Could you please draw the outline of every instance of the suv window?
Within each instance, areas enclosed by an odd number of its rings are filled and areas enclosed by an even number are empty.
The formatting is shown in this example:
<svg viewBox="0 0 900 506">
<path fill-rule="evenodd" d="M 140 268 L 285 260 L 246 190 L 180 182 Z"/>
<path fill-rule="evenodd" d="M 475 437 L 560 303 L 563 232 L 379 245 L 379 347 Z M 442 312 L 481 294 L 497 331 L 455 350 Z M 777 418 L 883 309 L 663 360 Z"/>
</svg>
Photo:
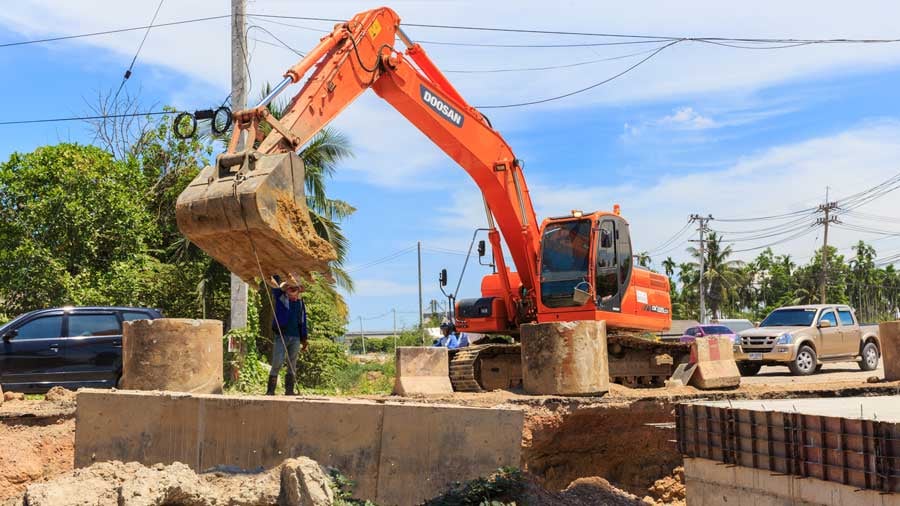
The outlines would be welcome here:
<svg viewBox="0 0 900 506">
<path fill-rule="evenodd" d="M 833 327 L 837 326 L 837 320 L 835 316 L 834 311 L 830 310 L 825 311 L 819 319 L 819 322 L 829 321 Z"/>
<path fill-rule="evenodd" d="M 62 316 L 48 316 L 37 318 L 26 323 L 17 329 L 16 340 L 38 339 L 45 338 L 58 338 L 61 336 L 62 324 Z"/>
<path fill-rule="evenodd" d="M 119 322 L 115 314 L 73 314 L 69 316 L 69 337 L 96 336 L 105 336 L 121 334 Z"/>
<path fill-rule="evenodd" d="M 692 328 L 688 328 L 684 333 L 685 335 L 692 336 L 696 336 L 697 334 L 697 327 L 690 327 Z"/>
<path fill-rule="evenodd" d="M 147 319 L 153 319 L 148 313 L 142 312 L 125 311 L 121 313 L 124 321 L 142 320 Z"/>
<path fill-rule="evenodd" d="M 838 313 L 840 318 L 841 324 L 847 326 L 851 326 L 855 324 L 853 317 L 852 312 L 848 310 L 839 310 Z"/>
</svg>

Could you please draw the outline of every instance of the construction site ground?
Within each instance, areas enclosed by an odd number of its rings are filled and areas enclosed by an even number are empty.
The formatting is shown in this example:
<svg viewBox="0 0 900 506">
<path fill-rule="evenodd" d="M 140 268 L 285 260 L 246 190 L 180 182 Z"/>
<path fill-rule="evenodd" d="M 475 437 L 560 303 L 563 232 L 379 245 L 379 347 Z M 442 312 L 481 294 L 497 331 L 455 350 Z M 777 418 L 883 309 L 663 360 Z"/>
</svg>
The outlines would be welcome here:
<svg viewBox="0 0 900 506">
<path fill-rule="evenodd" d="M 655 389 L 630 389 L 615 385 L 603 397 L 574 397 L 532 396 L 517 392 L 458 393 L 437 397 L 361 396 L 366 399 L 416 403 L 448 403 L 479 407 L 514 406 L 525 410 L 525 424 L 522 436 L 522 465 L 535 481 L 553 493 L 569 488 L 574 482 L 602 478 L 623 492 L 623 505 L 647 496 L 661 504 L 679 504 L 684 502 L 684 485 L 677 470 L 682 464 L 682 458 L 675 448 L 674 407 L 679 402 L 701 399 L 764 399 L 814 397 L 840 397 L 900 394 L 900 382 L 880 381 L 881 372 L 861 372 L 854 363 L 826 365 L 822 374 L 799 379 L 791 376 L 782 368 L 765 368 L 760 375 L 732 390 L 703 391 L 690 387 Z M 0 501 L 23 492 L 27 484 L 49 480 L 72 470 L 74 457 L 74 398 L 63 391 L 42 400 L 9 400 L 0 406 Z"/>
</svg>

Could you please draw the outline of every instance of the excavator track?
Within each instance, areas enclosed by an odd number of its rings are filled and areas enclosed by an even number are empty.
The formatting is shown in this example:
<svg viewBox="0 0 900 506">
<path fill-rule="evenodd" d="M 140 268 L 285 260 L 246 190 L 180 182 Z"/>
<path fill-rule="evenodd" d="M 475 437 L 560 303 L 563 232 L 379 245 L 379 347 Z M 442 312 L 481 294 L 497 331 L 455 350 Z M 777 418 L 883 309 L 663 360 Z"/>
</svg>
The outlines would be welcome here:
<svg viewBox="0 0 900 506">
<path fill-rule="evenodd" d="M 657 341 L 629 334 L 607 335 L 607 343 L 611 382 L 634 388 L 643 387 L 662 387 L 678 365 L 690 357 L 690 344 Z M 488 344 L 470 346 L 452 352 L 450 360 L 450 379 L 455 392 L 479 392 L 520 387 L 522 382 L 521 361 L 521 348 L 519 344 Z"/>
<path fill-rule="evenodd" d="M 454 391 L 463 392 L 479 392 L 520 387 L 522 382 L 521 365 L 521 349 L 519 344 L 487 344 L 471 346 L 454 351 L 450 360 L 450 378 Z"/>
</svg>

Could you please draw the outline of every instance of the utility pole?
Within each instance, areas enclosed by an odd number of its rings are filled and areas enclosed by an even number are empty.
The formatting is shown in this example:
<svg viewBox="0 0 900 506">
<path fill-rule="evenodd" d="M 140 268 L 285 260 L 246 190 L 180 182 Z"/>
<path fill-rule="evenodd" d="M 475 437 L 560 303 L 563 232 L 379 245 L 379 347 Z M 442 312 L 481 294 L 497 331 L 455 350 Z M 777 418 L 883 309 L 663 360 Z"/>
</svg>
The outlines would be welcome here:
<svg viewBox="0 0 900 506">
<path fill-rule="evenodd" d="M 395 348 L 396 350 L 398 338 L 397 333 L 396 312 L 396 308 L 392 308 L 393 316 L 393 335 Z"/>
<path fill-rule="evenodd" d="M 828 232 L 830 223 L 840 223 L 836 216 L 831 216 L 831 212 L 838 210 L 837 202 L 833 202 L 829 201 L 829 187 L 826 185 L 826 194 L 825 203 L 818 207 L 818 211 L 824 213 L 824 218 L 817 218 L 816 225 L 824 225 L 822 257 L 822 269 L 820 279 L 820 303 L 825 304 L 827 297 L 827 291 L 828 249 Z"/>
<path fill-rule="evenodd" d="M 235 111 L 246 109 L 247 96 L 246 81 L 248 70 L 246 66 L 247 60 L 245 56 L 246 50 L 247 30 L 245 12 L 245 0 L 232 0 L 231 35 L 231 108 Z M 232 273 L 230 277 L 230 322 L 229 329 L 234 329 L 247 327 L 248 311 L 248 285 L 239 277 Z M 237 150 L 244 150 L 243 135 L 238 144 Z"/>
<path fill-rule="evenodd" d="M 365 340 L 364 332 L 363 327 L 363 321 L 362 316 L 359 316 L 360 330 L 360 336 L 362 344 L 362 353 L 364 354 L 366 353 Z"/>
<path fill-rule="evenodd" d="M 426 341 L 425 336 L 424 320 L 422 286 L 422 268 L 421 245 L 421 241 L 417 241 L 418 274 L 418 293 L 419 311 L 420 329 L 422 342 L 424 345 Z"/>
<path fill-rule="evenodd" d="M 699 320 L 701 324 L 706 323 L 705 291 L 703 281 L 704 281 L 705 261 L 705 235 L 708 230 L 707 225 L 709 221 L 714 219 L 710 214 L 705 217 L 693 213 L 690 217 L 690 222 L 699 222 L 698 229 L 700 240 L 691 242 L 699 242 L 699 265 L 700 269 L 699 276 L 699 292 L 700 314 Z"/>
</svg>

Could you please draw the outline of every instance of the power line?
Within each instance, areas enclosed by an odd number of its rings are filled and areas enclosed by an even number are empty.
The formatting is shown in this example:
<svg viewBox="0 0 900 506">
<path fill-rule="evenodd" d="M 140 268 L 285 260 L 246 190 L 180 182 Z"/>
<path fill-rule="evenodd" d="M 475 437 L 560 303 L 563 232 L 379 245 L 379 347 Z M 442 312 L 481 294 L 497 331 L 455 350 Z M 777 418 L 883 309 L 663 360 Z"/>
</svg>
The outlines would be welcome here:
<svg viewBox="0 0 900 506">
<path fill-rule="evenodd" d="M 126 82 L 130 78 L 134 66 L 143 46 L 147 39 L 151 28 L 155 22 L 162 6 L 165 0 L 160 0 L 155 12 L 149 24 L 130 64 L 124 75 L 122 80 L 113 100 L 115 102 Z"/>
<path fill-rule="evenodd" d="M 861 39 L 841 38 L 822 39 L 776 38 L 728 37 L 696 37 L 661 35 L 586 32 L 574 31 L 527 29 L 501 27 L 431 24 L 403 22 L 403 26 L 412 27 L 468 31 L 554 35 L 614 38 L 653 39 L 660 42 L 687 40 L 702 42 L 717 42 L 721 43 L 738 42 L 757 44 L 779 44 L 794 45 L 817 44 L 862 44 L 893 43 L 900 42 L 899 38 L 865 38 Z M 345 19 L 299 16 L 260 14 L 248 14 L 256 17 L 280 19 L 291 19 L 326 22 L 346 22 Z"/>
<path fill-rule="evenodd" d="M 366 263 L 347 271 L 349 273 L 354 273 L 369 268 L 382 264 L 395 259 L 416 249 L 416 245 L 413 245 L 394 252 L 386 256 Z"/>
<path fill-rule="evenodd" d="M 682 41 L 676 40 L 658 48 L 646 57 L 622 71 L 606 79 L 586 87 L 564 94 L 537 100 L 525 102 L 497 105 L 487 105 L 475 106 L 479 109 L 495 109 L 519 107 L 544 103 L 561 99 L 585 92 L 610 82 L 628 73 L 654 57 L 664 50 Z"/>
<path fill-rule="evenodd" d="M 177 111 L 147 111 L 148 112 L 114 114 L 108 115 L 83 116 L 54 118 L 27 120 L 22 120 L 6 121 L 0 122 L 0 126 L 58 122 L 95 120 L 100 119 L 108 119 L 132 117 L 161 115 L 170 114 L 177 114 Z"/>
<path fill-rule="evenodd" d="M 186 24 L 214 20 L 230 18 L 231 14 L 189 19 L 152 25 L 141 26 L 86 33 L 55 37 L 5 43 L 0 44 L 0 48 L 19 46 L 67 40 L 83 38 L 120 33 L 156 28 Z"/>
<path fill-rule="evenodd" d="M 692 222 L 688 220 L 684 226 L 673 235 L 665 241 L 654 247 L 646 251 L 647 254 L 653 254 L 668 247 L 688 230 Z"/>
<path fill-rule="evenodd" d="M 604 62 L 629 58 L 653 52 L 656 48 L 612 57 L 565 64 L 537 67 L 528 67 L 497 69 L 475 69 L 471 70 L 455 69 L 444 70 L 443 73 L 447 74 L 451 73 L 464 74 L 493 73 L 539 71 L 567 68 L 589 65 Z"/>
<path fill-rule="evenodd" d="M 305 53 L 299 51 L 294 48 L 286 43 L 281 39 L 270 31 L 264 27 L 254 24 L 253 24 L 248 27 L 248 34 L 251 29 L 257 29 L 262 31 L 267 34 L 278 42 L 282 47 L 291 51 L 300 57 L 304 57 Z M 258 42 L 268 43 L 265 41 L 261 41 L 257 39 L 252 39 Z M 273 45 L 275 44 L 267 43 Z"/>
</svg>

